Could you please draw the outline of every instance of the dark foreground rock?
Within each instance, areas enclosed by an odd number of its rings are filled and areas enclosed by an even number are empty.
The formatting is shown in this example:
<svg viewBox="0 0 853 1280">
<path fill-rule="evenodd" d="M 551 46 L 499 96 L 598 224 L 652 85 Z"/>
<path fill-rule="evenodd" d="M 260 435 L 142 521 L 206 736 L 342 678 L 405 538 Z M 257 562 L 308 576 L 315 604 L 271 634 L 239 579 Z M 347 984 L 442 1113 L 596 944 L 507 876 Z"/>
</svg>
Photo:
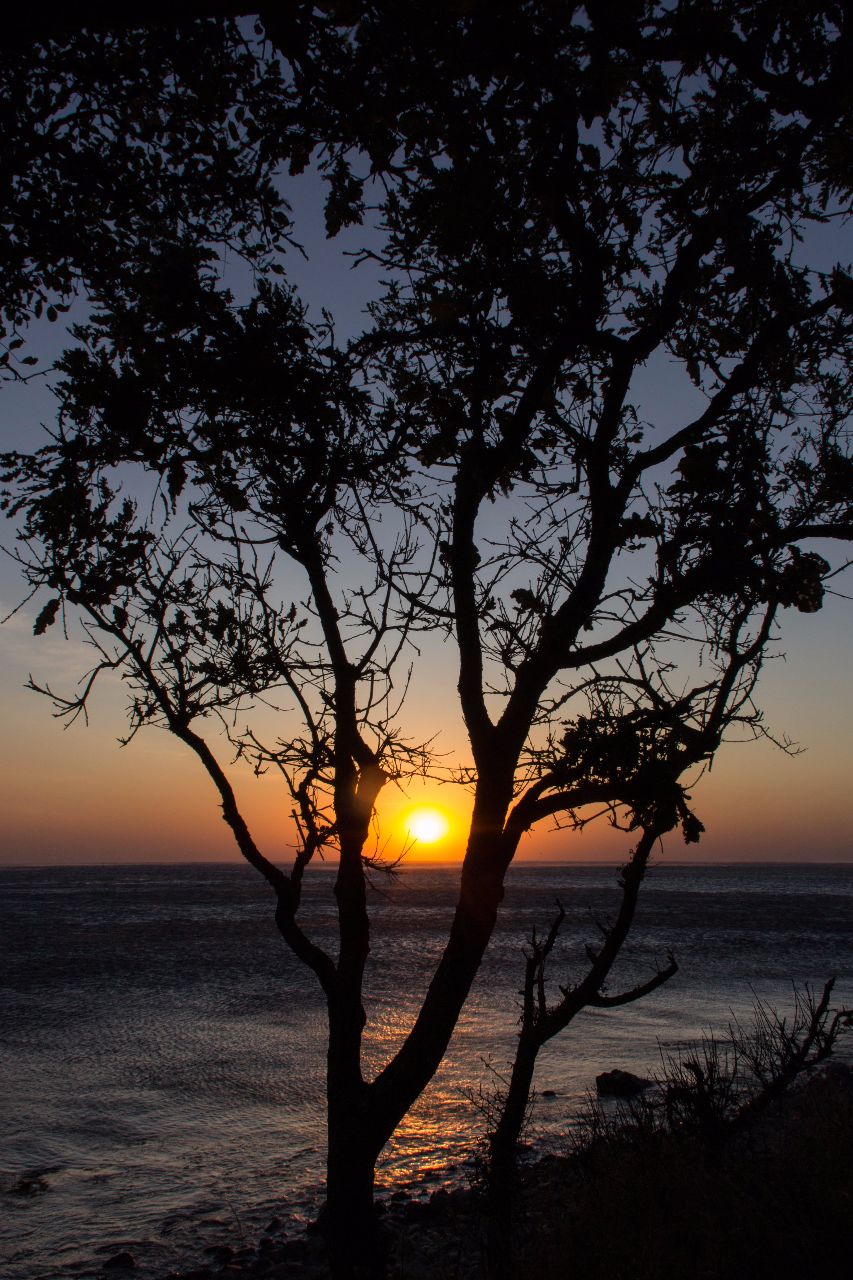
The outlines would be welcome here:
<svg viewBox="0 0 853 1280">
<path fill-rule="evenodd" d="M 654 1081 L 620 1069 L 613 1069 L 596 1076 L 596 1088 L 599 1096 L 629 1099 L 654 1086 Z"/>
</svg>

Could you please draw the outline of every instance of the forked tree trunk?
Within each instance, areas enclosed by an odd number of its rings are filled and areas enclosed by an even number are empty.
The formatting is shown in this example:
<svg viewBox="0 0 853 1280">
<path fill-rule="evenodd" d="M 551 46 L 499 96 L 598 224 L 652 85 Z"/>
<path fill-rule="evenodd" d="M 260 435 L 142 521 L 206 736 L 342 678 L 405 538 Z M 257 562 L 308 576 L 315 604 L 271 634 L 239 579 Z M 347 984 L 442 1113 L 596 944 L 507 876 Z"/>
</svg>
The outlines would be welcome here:
<svg viewBox="0 0 853 1280">
<path fill-rule="evenodd" d="M 600 949 L 586 948 L 590 966 L 586 976 L 572 988 L 560 987 L 561 999 L 551 1008 L 546 999 L 546 964 L 559 935 L 566 914 L 561 904 L 545 938 L 539 941 L 534 930 L 525 964 L 521 1026 L 511 1077 L 497 1125 L 489 1139 L 489 1184 L 488 1259 L 490 1280 L 507 1280 L 518 1272 L 514 1252 L 517 1242 L 519 1177 L 517 1164 L 519 1141 L 525 1119 L 538 1054 L 543 1045 L 568 1026 L 578 1012 L 587 1007 L 611 1008 L 637 1001 L 670 979 L 679 967 L 670 953 L 668 965 L 637 986 L 613 995 L 601 990 L 628 934 L 634 918 L 639 890 L 653 846 L 667 825 L 658 822 L 643 828 L 640 840 L 620 873 L 621 899 L 613 925 L 601 927 L 604 936 Z"/>
<path fill-rule="evenodd" d="M 382 1235 L 378 1229 L 373 1199 L 374 1169 L 379 1153 L 435 1073 L 442 1060 L 492 934 L 503 891 L 503 875 L 513 849 L 495 858 L 494 833 L 501 830 L 506 801 L 498 814 L 486 822 L 475 805 L 475 834 L 469 845 L 457 907 L 448 942 L 411 1031 L 393 1059 L 372 1083 L 363 1082 L 360 1065 L 360 1048 L 365 1016 L 361 1002 L 361 966 L 367 954 L 367 934 L 354 940 L 356 983 L 341 983 L 343 964 L 338 962 L 338 983 L 329 1000 L 328 1101 L 328 1182 L 324 1223 L 335 1280 L 374 1280 L 386 1271 Z M 362 902 L 356 918 L 366 920 Z M 342 892 L 338 899 L 350 907 Z"/>
</svg>

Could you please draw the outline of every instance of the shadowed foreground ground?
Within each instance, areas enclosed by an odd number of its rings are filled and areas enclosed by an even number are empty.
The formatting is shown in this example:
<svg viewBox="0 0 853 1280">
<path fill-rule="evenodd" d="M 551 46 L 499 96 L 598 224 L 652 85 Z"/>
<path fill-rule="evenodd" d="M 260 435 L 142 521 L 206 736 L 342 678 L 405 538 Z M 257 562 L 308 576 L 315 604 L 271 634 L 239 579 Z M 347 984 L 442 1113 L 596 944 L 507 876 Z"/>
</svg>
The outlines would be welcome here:
<svg viewBox="0 0 853 1280">
<path fill-rule="evenodd" d="M 546 1158 L 526 1169 L 519 1192 L 513 1275 L 520 1280 L 700 1280 L 789 1280 L 847 1274 L 853 1238 L 853 1070 L 834 1063 L 792 1092 L 756 1125 L 719 1149 L 691 1137 L 612 1133 L 567 1156 Z M 474 1280 L 485 1275 L 485 1223 L 481 1199 L 475 1188 L 438 1192 L 427 1202 L 410 1201 L 399 1194 L 386 1203 L 384 1217 L 391 1253 L 390 1280 Z M 287 1239 L 276 1235 L 275 1223 L 256 1248 L 214 1248 L 196 1269 L 172 1274 L 168 1280 L 326 1280 L 323 1243 L 316 1234 Z M 100 1273 L 105 1276 L 133 1275 L 129 1257 L 118 1255 Z"/>
</svg>

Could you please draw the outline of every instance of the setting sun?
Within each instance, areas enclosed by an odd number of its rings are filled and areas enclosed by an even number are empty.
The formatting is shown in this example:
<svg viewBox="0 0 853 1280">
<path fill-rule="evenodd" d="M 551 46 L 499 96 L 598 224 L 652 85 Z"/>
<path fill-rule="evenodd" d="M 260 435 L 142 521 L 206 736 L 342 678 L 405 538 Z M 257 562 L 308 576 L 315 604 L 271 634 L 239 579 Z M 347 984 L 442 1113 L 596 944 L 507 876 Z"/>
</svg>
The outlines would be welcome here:
<svg viewBox="0 0 853 1280">
<path fill-rule="evenodd" d="M 405 820 L 405 828 L 408 838 L 422 844 L 433 844 L 445 837 L 449 830 L 449 823 L 447 817 L 441 810 L 431 806 L 419 806 L 408 813 Z"/>
</svg>

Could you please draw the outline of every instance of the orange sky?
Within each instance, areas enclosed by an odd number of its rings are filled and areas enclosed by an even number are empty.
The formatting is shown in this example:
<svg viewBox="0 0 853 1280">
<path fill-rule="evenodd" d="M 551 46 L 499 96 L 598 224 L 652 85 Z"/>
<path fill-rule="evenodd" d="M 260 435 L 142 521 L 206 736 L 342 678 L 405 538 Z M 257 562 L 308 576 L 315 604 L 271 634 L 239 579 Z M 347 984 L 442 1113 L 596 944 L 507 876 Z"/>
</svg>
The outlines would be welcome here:
<svg viewBox="0 0 853 1280">
<path fill-rule="evenodd" d="M 64 731 L 52 717 L 48 702 L 21 688 L 30 670 L 66 689 L 80 671 L 57 628 L 35 642 L 30 621 L 20 616 L 0 632 L 3 683 L 6 689 L 0 757 L 4 811 L 0 862 L 7 864 L 232 859 L 236 854 L 211 784 L 194 757 L 163 731 L 147 730 L 122 750 L 114 741 L 124 728 L 121 687 L 104 688 L 94 702 L 91 726 L 79 723 Z M 847 673 L 848 647 L 845 602 L 832 602 L 816 617 L 789 616 L 788 660 L 771 664 L 765 676 L 763 701 L 772 727 L 797 739 L 808 750 L 793 760 L 766 743 L 723 747 L 711 773 L 694 788 L 694 804 L 708 831 L 698 846 L 686 847 L 675 833 L 664 846 L 667 858 L 707 860 L 851 860 L 850 726 L 853 721 L 853 689 Z M 436 804 L 447 813 L 450 826 L 447 838 L 429 846 L 413 846 L 409 858 L 453 858 L 462 852 L 469 798 L 463 789 L 418 782 L 405 791 L 388 786 L 380 804 L 379 842 L 387 856 L 396 856 L 405 845 L 405 819 L 415 803 Z M 430 661 L 413 687 L 408 724 L 416 735 L 440 734 L 438 747 L 453 756 L 465 746 L 455 700 L 455 673 L 443 648 L 440 661 Z M 255 779 L 247 768 L 237 767 L 232 773 L 256 839 L 273 859 L 287 858 L 292 833 L 287 817 L 290 808 L 275 778 Z M 574 860 L 619 859 L 626 853 L 630 838 L 598 822 L 579 834 L 542 829 L 525 838 L 519 857 Z"/>
</svg>

